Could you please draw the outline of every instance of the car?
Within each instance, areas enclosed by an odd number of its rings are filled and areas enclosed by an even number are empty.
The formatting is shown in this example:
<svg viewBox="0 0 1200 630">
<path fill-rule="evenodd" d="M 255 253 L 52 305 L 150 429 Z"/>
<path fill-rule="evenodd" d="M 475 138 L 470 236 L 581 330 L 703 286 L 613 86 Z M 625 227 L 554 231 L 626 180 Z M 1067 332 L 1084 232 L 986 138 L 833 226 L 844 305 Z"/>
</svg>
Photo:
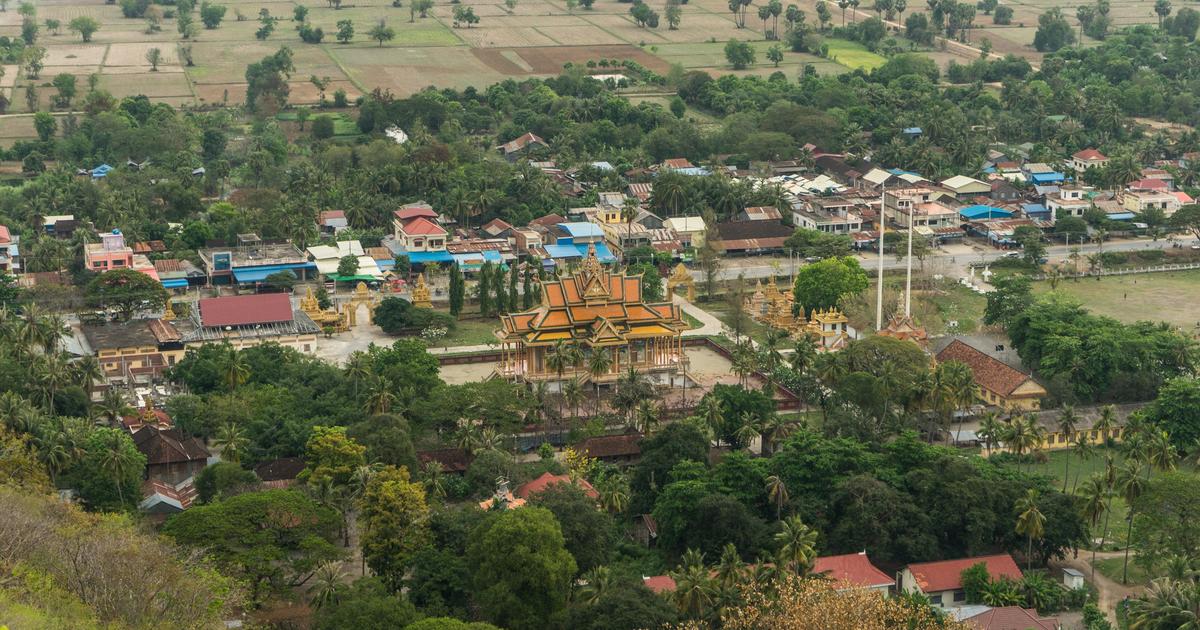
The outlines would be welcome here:
<svg viewBox="0 0 1200 630">
<path fill-rule="evenodd" d="M 1023 255 L 1019 252 L 1015 251 L 1005 252 L 1002 257 L 1012 259 L 1020 258 Z"/>
<path fill-rule="evenodd" d="M 813 263 L 818 262 L 822 260 L 822 257 L 814 256 L 804 258 L 805 262 L 809 263 Z"/>
</svg>

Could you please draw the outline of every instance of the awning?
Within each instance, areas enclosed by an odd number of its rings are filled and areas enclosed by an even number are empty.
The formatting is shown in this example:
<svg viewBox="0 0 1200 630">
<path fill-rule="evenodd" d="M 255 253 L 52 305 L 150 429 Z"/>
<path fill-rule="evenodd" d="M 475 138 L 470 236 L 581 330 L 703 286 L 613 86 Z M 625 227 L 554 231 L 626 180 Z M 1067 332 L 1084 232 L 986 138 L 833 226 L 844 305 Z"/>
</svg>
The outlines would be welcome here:
<svg viewBox="0 0 1200 630">
<path fill-rule="evenodd" d="M 452 255 L 446 251 L 427 251 L 423 252 L 410 252 L 400 255 L 406 255 L 411 263 L 418 264 L 451 262 L 454 260 Z"/>
<path fill-rule="evenodd" d="M 161 280 L 161 284 L 166 288 L 170 289 L 183 288 L 187 288 L 189 285 L 187 279 L 179 278 L 175 279 L 171 279 Z"/>
<path fill-rule="evenodd" d="M 290 271 L 297 275 L 301 272 L 308 271 L 316 271 L 317 266 L 310 262 L 304 263 L 297 263 L 233 269 L 233 274 L 236 281 L 240 283 L 246 283 L 261 282 L 271 275 L 283 271 Z"/>
</svg>

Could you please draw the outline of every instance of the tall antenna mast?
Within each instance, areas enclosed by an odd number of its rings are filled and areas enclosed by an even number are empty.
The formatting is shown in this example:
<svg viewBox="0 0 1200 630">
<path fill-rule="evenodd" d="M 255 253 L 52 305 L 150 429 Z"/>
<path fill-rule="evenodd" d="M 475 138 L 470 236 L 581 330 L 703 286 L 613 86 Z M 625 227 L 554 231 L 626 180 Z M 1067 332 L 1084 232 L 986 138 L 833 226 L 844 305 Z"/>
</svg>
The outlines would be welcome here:
<svg viewBox="0 0 1200 630">
<path fill-rule="evenodd" d="M 909 217 L 907 253 L 906 283 L 905 296 L 905 317 L 911 317 L 911 291 L 912 269 L 912 250 L 914 223 L 915 207 L 910 208 Z"/>
</svg>

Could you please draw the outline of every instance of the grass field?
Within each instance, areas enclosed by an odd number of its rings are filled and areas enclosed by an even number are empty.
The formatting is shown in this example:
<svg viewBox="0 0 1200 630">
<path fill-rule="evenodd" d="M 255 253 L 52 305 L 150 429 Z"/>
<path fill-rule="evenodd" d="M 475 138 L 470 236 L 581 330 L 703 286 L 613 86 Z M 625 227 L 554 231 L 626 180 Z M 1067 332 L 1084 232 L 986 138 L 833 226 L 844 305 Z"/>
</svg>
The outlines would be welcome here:
<svg viewBox="0 0 1200 630">
<path fill-rule="evenodd" d="M 1124 558 L 1108 558 L 1098 560 L 1095 565 L 1097 570 L 1110 579 L 1118 583 L 1122 583 L 1123 571 L 1125 566 Z M 1128 583 L 1132 585 L 1148 585 L 1150 578 L 1142 567 L 1131 556 L 1128 566 Z"/>
<path fill-rule="evenodd" d="M 1070 456 L 1070 466 L 1067 490 L 1070 493 L 1077 491 L 1091 476 L 1103 473 L 1105 468 L 1105 454 L 1111 454 L 1118 469 L 1124 460 L 1123 454 L 1115 450 L 1103 450 L 1088 460 L 1082 460 L 1065 449 L 1048 452 L 1048 459 L 1045 463 L 1024 464 L 1020 469 L 1052 477 L 1061 490 L 1065 472 L 1066 460 Z M 1119 497 L 1114 497 L 1111 502 L 1111 507 L 1108 522 L 1109 531 L 1104 543 L 1104 549 L 1123 549 L 1125 545 L 1128 507 L 1125 501 Z M 1099 540 L 1104 534 L 1104 519 L 1093 530 L 1093 538 Z"/>
<path fill-rule="evenodd" d="M 455 328 L 445 338 L 441 344 L 448 346 L 463 346 L 484 345 L 497 342 L 494 332 L 498 326 L 494 319 L 481 320 L 477 319 L 465 319 L 457 322 Z"/>
<path fill-rule="evenodd" d="M 1098 281 L 1093 278 L 1059 282 L 1058 291 L 1076 297 L 1093 313 L 1109 316 L 1125 322 L 1132 322 L 1141 320 L 1162 321 L 1194 331 L 1200 319 L 1200 270 L 1192 271 L 1159 273 L 1104 277 Z M 1039 283 L 1035 289 L 1042 292 L 1051 290 L 1048 283 Z"/>
<path fill-rule="evenodd" d="M 860 68 L 871 70 L 880 66 L 886 62 L 886 58 L 869 51 L 861 44 L 844 40 L 834 39 L 826 39 L 825 43 L 829 49 L 828 58 L 853 70 Z"/>
</svg>

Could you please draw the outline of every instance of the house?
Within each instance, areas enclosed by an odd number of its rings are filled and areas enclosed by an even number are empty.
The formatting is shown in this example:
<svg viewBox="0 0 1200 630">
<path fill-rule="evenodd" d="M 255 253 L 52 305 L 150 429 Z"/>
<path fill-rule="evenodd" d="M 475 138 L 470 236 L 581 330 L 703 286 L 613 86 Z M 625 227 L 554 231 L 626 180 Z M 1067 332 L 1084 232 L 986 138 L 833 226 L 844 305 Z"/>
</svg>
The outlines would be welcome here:
<svg viewBox="0 0 1200 630">
<path fill-rule="evenodd" d="M 573 480 L 567 475 L 556 475 L 546 472 L 537 478 L 519 487 L 514 493 L 517 498 L 527 500 L 536 494 L 544 491 L 557 484 L 575 485 L 585 493 L 589 498 L 598 499 L 599 494 L 586 479 Z"/>
<path fill-rule="evenodd" d="M 991 185 L 985 182 L 969 177 L 962 175 L 958 175 L 942 180 L 941 185 L 953 192 L 958 199 L 966 199 L 982 195 L 989 195 L 991 192 Z"/>
<path fill-rule="evenodd" d="M 1006 181 L 1024 183 L 1026 179 L 1025 175 L 1022 171 L 1019 163 L 1014 161 L 1001 161 L 995 163 L 994 167 L 995 173 L 1001 177 Z"/>
<path fill-rule="evenodd" d="M 1036 221 L 1041 221 L 1050 224 L 1054 224 L 1054 215 L 1044 204 L 1034 203 L 1022 203 L 1020 207 L 1025 218 Z"/>
<path fill-rule="evenodd" d="M 1169 190 L 1168 184 L 1165 180 L 1150 178 L 1144 178 L 1131 181 L 1126 185 L 1127 190 L 1134 191 L 1153 191 L 1164 192 Z"/>
<path fill-rule="evenodd" d="M 1124 427 L 1133 410 L 1123 406 L 1115 406 L 1114 411 L 1114 421 L 1117 426 L 1107 432 L 1094 428 L 1101 416 L 1100 409 L 1093 407 L 1079 408 L 1075 429 L 1071 432 L 1063 432 L 1059 426 L 1055 415 L 1048 413 L 1038 414 L 1034 416 L 1045 431 L 1043 440 L 1033 448 L 1039 450 L 1058 450 L 1072 448 L 1076 443 L 1084 442 L 1096 445 L 1101 445 L 1107 442 L 1122 442 L 1124 435 Z"/>
<path fill-rule="evenodd" d="M 45 232 L 58 238 L 70 238 L 78 227 L 78 222 L 73 215 L 68 214 L 66 215 L 47 215 L 42 217 L 43 225 Z"/>
<path fill-rule="evenodd" d="M 318 224 L 320 232 L 327 235 L 335 235 L 342 230 L 350 226 L 343 210 L 327 210 L 319 213 L 318 218 Z"/>
<path fill-rule="evenodd" d="M 652 196 L 653 188 L 653 183 L 631 183 L 627 186 L 625 194 L 638 200 L 639 204 L 648 204 Z"/>
<path fill-rule="evenodd" d="M 294 485 L 299 475 L 306 467 L 305 461 L 298 457 L 286 457 L 264 462 L 255 467 L 254 472 L 263 483 L 264 488 L 286 488 Z"/>
<path fill-rule="evenodd" d="M 866 192 L 878 192 L 888 187 L 894 187 L 899 185 L 903 182 L 899 178 L 890 172 L 875 166 L 858 180 L 858 188 Z"/>
<path fill-rule="evenodd" d="M 687 158 L 671 158 L 669 159 L 665 159 L 660 166 L 660 169 L 667 170 L 675 170 L 696 168 Z"/>
<path fill-rule="evenodd" d="M 703 245 L 705 233 L 707 228 L 702 218 L 698 216 L 671 217 L 664 221 L 664 227 L 673 231 L 681 246 L 685 248 L 698 248 Z"/>
<path fill-rule="evenodd" d="M 139 510 L 151 516 L 152 520 L 164 519 L 168 516 L 187 510 L 194 502 L 198 496 L 198 492 L 190 478 L 175 484 L 154 480 L 147 480 L 142 487 L 142 500 L 139 504 Z"/>
<path fill-rule="evenodd" d="M 906 228 L 911 220 L 914 227 L 927 226 L 931 228 L 958 227 L 960 222 L 958 211 L 940 200 L 947 194 L 941 191 L 927 186 L 884 191 L 883 199 L 883 213 L 885 220 L 898 227 Z"/>
<path fill-rule="evenodd" d="M 1012 218 L 1014 212 L 1007 209 L 981 204 L 961 208 L 958 213 L 962 219 L 968 221 L 975 221 L 991 219 L 1003 219 Z"/>
<path fill-rule="evenodd" d="M 857 197 L 833 196 L 829 197 L 814 197 L 798 201 L 792 208 L 792 222 L 794 226 L 833 234 L 849 234 L 861 231 L 863 227 L 862 208 Z"/>
<path fill-rule="evenodd" d="M 1086 196 L 1087 190 L 1081 187 L 1068 185 L 1059 187 L 1057 191 L 1045 195 L 1045 206 L 1054 219 L 1064 216 L 1082 217 L 1092 205 L 1090 199 Z"/>
<path fill-rule="evenodd" d="M 524 255 L 529 255 L 533 249 L 541 249 L 543 245 L 542 236 L 538 231 L 530 229 L 513 229 L 512 234 L 517 252 Z"/>
<path fill-rule="evenodd" d="M 188 344 L 229 342 L 236 350 L 272 341 L 306 353 L 313 353 L 319 328 L 303 310 L 294 309 L 287 293 L 268 293 L 200 299 L 190 315 L 190 320 L 179 324 L 190 326 L 183 334 L 183 343 Z"/>
<path fill-rule="evenodd" d="M 980 399 L 987 405 L 1016 410 L 1030 411 L 1039 409 L 1041 400 L 1048 392 L 1029 375 L 1006 364 L 959 340 L 955 339 L 936 355 L 937 362 L 958 361 L 967 365 L 971 370 L 979 390 Z"/>
<path fill-rule="evenodd" d="M 127 322 L 115 322 L 101 325 L 81 324 L 80 331 L 92 353 L 98 360 L 107 377 L 124 377 L 135 381 L 140 377 L 151 380 L 161 376 L 163 372 L 176 364 L 185 355 L 181 334 L 171 322 L 158 319 L 135 319 Z"/>
<path fill-rule="evenodd" d="M 901 571 L 898 582 L 898 591 L 904 593 L 917 593 L 928 597 L 933 605 L 944 608 L 960 607 L 966 605 L 966 595 L 962 588 L 961 573 L 966 569 L 981 563 L 986 566 L 992 581 L 1004 578 L 1019 580 L 1024 576 L 1009 553 L 999 555 L 911 564 Z"/>
<path fill-rule="evenodd" d="M 356 240 L 337 241 L 334 246 L 324 245 L 317 245 L 307 248 L 306 252 L 309 261 L 316 265 L 317 272 L 326 277 L 339 280 L 377 280 L 383 278 L 383 272 L 378 266 L 374 257 L 367 255 L 360 242 Z M 350 278 L 343 278 L 337 273 L 341 260 L 347 256 L 353 256 L 357 258 L 358 264 L 356 271 Z"/>
<path fill-rule="evenodd" d="M 988 608 L 984 611 L 976 613 L 973 609 L 971 616 L 956 616 L 957 620 L 974 630 L 1059 630 L 1061 626 L 1057 618 L 1039 616 L 1036 610 L 1022 608 L 1018 606 L 1004 606 L 1006 607 Z"/>
<path fill-rule="evenodd" d="M 1152 209 L 1162 210 L 1163 216 L 1168 218 L 1181 208 L 1180 198 L 1170 192 L 1163 190 L 1128 190 L 1121 194 L 1121 204 L 1124 209 L 1129 212 L 1140 214 Z"/>
<path fill-rule="evenodd" d="M 178 259 L 159 259 L 152 262 L 161 283 L 166 289 L 186 289 L 193 284 L 200 285 L 204 283 L 206 278 L 205 273 L 193 265 L 190 261 Z"/>
<path fill-rule="evenodd" d="M 0 272 L 4 272 L 12 274 L 18 273 L 21 268 L 19 245 L 20 237 L 11 233 L 10 229 L 6 226 L 0 224 Z"/>
<path fill-rule="evenodd" d="M 164 429 L 155 424 L 147 424 L 131 434 L 135 446 L 146 458 L 146 479 L 172 484 L 176 484 L 193 477 L 208 465 L 210 454 L 199 439 L 185 434 L 178 428 Z"/>
<path fill-rule="evenodd" d="M 542 138 L 531 132 L 528 132 L 510 141 L 495 147 L 498 153 L 510 161 L 514 161 L 520 158 L 524 154 L 533 149 L 543 149 L 548 148 L 548 143 Z"/>
<path fill-rule="evenodd" d="M 1102 168 L 1108 164 L 1109 158 L 1094 148 L 1088 148 L 1073 154 L 1067 163 L 1067 167 L 1079 174 L 1083 173 L 1089 168 Z"/>
<path fill-rule="evenodd" d="M 1174 177 L 1171 172 L 1160 168 L 1144 168 L 1141 174 L 1142 181 L 1149 180 L 1157 180 L 1161 181 L 1166 185 L 1167 189 L 1173 191 L 1175 187 Z"/>
<path fill-rule="evenodd" d="M 860 169 L 846 162 L 842 157 L 835 155 L 823 155 L 815 159 L 816 166 L 842 184 L 852 188 L 857 188 L 859 185 L 859 180 L 864 174 Z"/>
<path fill-rule="evenodd" d="M 551 244 L 546 244 L 542 247 L 554 264 L 575 262 L 583 260 L 588 254 L 589 247 L 594 247 L 597 259 L 604 264 L 615 262 L 616 258 L 609 249 L 605 241 L 605 232 L 598 224 L 586 222 L 567 222 L 554 225 L 555 242 Z"/>
<path fill-rule="evenodd" d="M 895 585 L 895 579 L 873 565 L 865 552 L 815 558 L 811 573 L 829 579 L 839 591 L 860 589 L 878 592 L 886 596 Z"/>
<path fill-rule="evenodd" d="M 116 269 L 134 269 L 159 280 L 153 266 L 144 255 L 135 254 L 132 248 L 125 243 L 124 237 L 120 230 L 115 229 L 110 232 L 99 235 L 102 241 L 98 243 L 87 243 L 84 250 L 85 266 L 88 270 L 101 273 Z"/>
<path fill-rule="evenodd" d="M 1065 176 L 1062 172 L 1055 171 L 1053 167 L 1044 163 L 1026 163 L 1022 170 L 1027 182 L 1034 185 L 1058 185 L 1063 183 L 1067 180 Z"/>
<path fill-rule="evenodd" d="M 617 465 L 630 465 L 636 463 L 640 458 L 640 442 L 643 436 L 637 432 L 627 434 L 600 436 L 588 438 L 577 444 L 574 449 L 590 458 Z"/>
<path fill-rule="evenodd" d="M 1019 200 L 1024 196 L 1024 192 L 1006 179 L 993 179 L 990 183 L 991 187 L 990 198 L 995 201 L 1008 202 L 1014 202 Z"/>
<path fill-rule="evenodd" d="M 726 254 L 759 254 L 779 252 L 783 250 L 786 239 L 794 233 L 793 229 L 777 221 L 732 221 L 716 225 L 717 240 L 713 245 L 720 251 Z"/>
<path fill-rule="evenodd" d="M 316 278 L 316 266 L 308 260 L 303 252 L 286 240 L 264 241 L 256 233 L 237 234 L 237 245 L 232 247 L 222 243 L 200 250 L 199 255 L 206 268 L 209 284 L 233 284 L 258 286 L 273 274 L 288 271 L 302 281 Z"/>
<path fill-rule="evenodd" d="M 393 211 L 393 240 L 390 245 L 396 255 L 407 255 L 411 263 L 418 264 L 452 262 L 452 257 L 446 250 L 449 232 L 437 222 L 438 218 L 432 208 L 424 204 L 415 204 Z"/>
<path fill-rule="evenodd" d="M 778 221 L 783 219 L 779 209 L 773 206 L 766 207 L 749 207 L 745 208 L 736 215 L 732 220 L 739 221 Z"/>
<path fill-rule="evenodd" d="M 677 587 L 675 580 L 670 575 L 658 575 L 660 576 L 643 577 L 643 582 L 645 586 L 655 594 L 670 593 L 675 591 Z"/>
<path fill-rule="evenodd" d="M 507 238 L 513 229 L 513 226 L 500 218 L 496 218 L 479 228 L 479 231 L 488 238 Z"/>
</svg>

